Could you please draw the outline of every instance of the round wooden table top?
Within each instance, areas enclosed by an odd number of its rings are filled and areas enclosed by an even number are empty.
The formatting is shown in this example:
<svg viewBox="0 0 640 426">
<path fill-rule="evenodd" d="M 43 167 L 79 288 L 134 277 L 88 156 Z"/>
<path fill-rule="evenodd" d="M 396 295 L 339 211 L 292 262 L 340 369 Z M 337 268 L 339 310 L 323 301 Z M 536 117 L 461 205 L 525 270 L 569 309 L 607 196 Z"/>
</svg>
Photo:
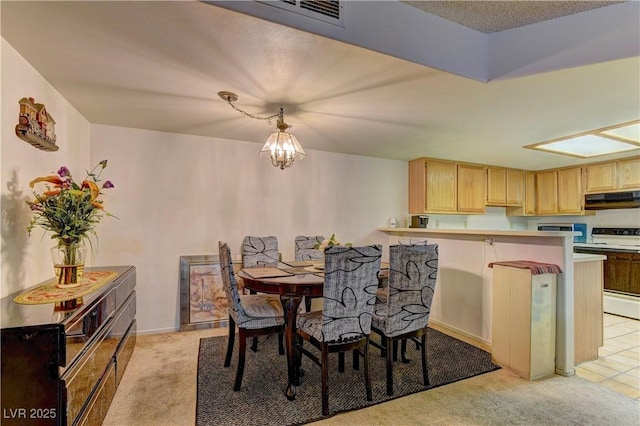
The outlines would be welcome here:
<svg viewBox="0 0 640 426">
<path fill-rule="evenodd" d="M 238 272 L 238 277 L 243 279 L 244 283 L 244 287 L 250 290 L 271 294 L 278 294 L 282 296 L 302 296 L 319 297 L 323 295 L 323 290 L 324 278 L 321 273 L 317 274 L 310 272 L 307 274 L 299 274 L 282 277 L 268 277 L 254 278 L 243 269 Z"/>
</svg>

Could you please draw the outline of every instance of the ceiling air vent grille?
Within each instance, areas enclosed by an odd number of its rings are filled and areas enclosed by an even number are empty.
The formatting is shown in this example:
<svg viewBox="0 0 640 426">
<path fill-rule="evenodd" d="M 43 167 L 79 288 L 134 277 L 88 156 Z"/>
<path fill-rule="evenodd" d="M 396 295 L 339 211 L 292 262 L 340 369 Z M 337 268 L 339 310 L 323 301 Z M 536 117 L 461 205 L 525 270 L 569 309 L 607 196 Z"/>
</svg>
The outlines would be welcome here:
<svg viewBox="0 0 640 426">
<path fill-rule="evenodd" d="M 334 1 L 329 0 L 325 1 L 319 0 L 300 0 L 300 7 L 304 9 L 318 13 L 336 19 L 340 19 L 340 2 L 336 0 Z"/>
<path fill-rule="evenodd" d="M 320 20 L 344 27 L 342 13 L 344 0 L 281 0 L 277 1 L 257 1 L 259 2 L 305 16 Z"/>
</svg>

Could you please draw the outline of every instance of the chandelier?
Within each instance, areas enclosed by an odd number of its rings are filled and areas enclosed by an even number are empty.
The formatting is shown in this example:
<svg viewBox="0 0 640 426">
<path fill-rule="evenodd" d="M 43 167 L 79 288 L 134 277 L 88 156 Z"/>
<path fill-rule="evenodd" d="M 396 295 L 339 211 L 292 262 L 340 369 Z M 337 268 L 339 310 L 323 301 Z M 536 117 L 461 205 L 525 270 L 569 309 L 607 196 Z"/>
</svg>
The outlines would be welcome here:
<svg viewBox="0 0 640 426">
<path fill-rule="evenodd" d="M 251 114 L 236 107 L 233 103 L 238 100 L 238 96 L 234 92 L 222 91 L 217 94 L 230 105 L 235 110 L 250 118 L 261 120 L 266 120 L 271 125 L 273 118 L 277 119 L 276 124 L 278 131 L 271 134 L 259 154 L 262 157 L 266 157 L 270 158 L 273 165 L 283 170 L 293 165 L 295 159 L 302 160 L 306 155 L 296 137 L 292 134 L 286 131 L 290 126 L 284 122 L 284 111 L 281 107 L 278 113 L 264 117 Z"/>
</svg>

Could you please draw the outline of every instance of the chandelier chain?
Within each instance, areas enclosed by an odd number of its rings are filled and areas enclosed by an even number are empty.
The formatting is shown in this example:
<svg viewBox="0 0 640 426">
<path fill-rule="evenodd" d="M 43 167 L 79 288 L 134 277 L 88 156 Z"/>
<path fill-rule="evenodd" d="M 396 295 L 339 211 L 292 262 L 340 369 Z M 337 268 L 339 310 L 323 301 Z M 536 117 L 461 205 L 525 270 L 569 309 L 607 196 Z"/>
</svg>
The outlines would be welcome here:
<svg viewBox="0 0 640 426">
<path fill-rule="evenodd" d="M 283 113 L 279 112 L 278 113 L 268 116 L 264 117 L 252 114 L 245 111 L 237 107 L 229 100 L 227 100 L 228 103 L 233 109 L 250 118 L 261 120 L 265 120 L 269 123 L 267 124 L 272 124 L 272 120 L 277 117 L 279 117 Z"/>
</svg>

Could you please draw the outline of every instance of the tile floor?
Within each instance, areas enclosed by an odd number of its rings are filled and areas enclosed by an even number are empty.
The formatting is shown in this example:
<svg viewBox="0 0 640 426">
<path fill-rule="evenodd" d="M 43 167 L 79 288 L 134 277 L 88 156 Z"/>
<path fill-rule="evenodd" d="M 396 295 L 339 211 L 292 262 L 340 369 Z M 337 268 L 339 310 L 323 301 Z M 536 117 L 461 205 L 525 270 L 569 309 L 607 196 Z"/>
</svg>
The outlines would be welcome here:
<svg viewBox="0 0 640 426">
<path fill-rule="evenodd" d="M 640 401 L 640 321 L 604 313 L 604 346 L 599 349 L 599 359 L 583 363 L 576 367 L 576 375 L 580 377 L 622 394 Z"/>
</svg>

